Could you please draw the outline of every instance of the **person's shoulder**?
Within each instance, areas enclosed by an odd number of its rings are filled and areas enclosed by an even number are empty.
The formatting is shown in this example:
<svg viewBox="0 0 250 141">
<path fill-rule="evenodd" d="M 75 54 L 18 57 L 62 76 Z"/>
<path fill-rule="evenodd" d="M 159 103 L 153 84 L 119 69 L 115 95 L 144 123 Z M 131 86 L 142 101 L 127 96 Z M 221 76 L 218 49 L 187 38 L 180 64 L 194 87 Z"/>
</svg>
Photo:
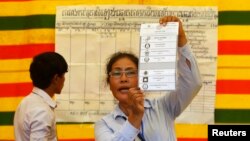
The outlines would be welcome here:
<svg viewBox="0 0 250 141">
<path fill-rule="evenodd" d="M 28 106 L 29 111 L 32 112 L 43 112 L 43 111 L 45 112 L 50 110 L 50 106 L 45 102 L 43 98 L 42 99 L 39 95 L 33 94 L 32 93 L 28 95 L 22 100 L 21 104 L 24 106 Z"/>
<path fill-rule="evenodd" d="M 40 106 L 47 105 L 43 98 L 40 96 L 36 94 L 31 94 L 26 97 L 26 101 L 31 103 L 31 105 L 36 106 Z"/>
<path fill-rule="evenodd" d="M 25 104 L 29 105 L 35 102 L 34 99 L 34 97 L 32 93 L 29 94 L 23 98 L 19 104 L 20 105 L 27 105 Z"/>
<path fill-rule="evenodd" d="M 106 123 L 114 120 L 113 116 L 114 118 L 113 112 L 111 112 L 105 115 L 101 118 L 96 121 L 95 124 L 106 122 Z"/>
<path fill-rule="evenodd" d="M 28 116 L 33 119 L 33 118 L 38 117 L 50 118 L 54 116 L 53 115 L 51 111 L 51 108 L 47 105 L 43 101 L 38 98 L 34 98 L 35 96 L 31 94 L 32 95 L 29 95 L 23 98 L 18 107 L 17 110 L 20 111 L 27 116 Z"/>
<path fill-rule="evenodd" d="M 114 114 L 112 113 L 114 112 L 111 112 L 103 116 L 100 120 L 102 120 L 113 119 Z"/>
</svg>

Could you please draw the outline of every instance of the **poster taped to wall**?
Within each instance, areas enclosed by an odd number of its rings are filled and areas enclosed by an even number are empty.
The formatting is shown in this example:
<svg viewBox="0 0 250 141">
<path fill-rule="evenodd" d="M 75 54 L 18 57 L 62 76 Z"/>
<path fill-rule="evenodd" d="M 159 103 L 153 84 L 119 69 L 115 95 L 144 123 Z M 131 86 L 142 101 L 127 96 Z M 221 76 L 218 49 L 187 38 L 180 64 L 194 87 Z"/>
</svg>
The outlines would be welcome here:
<svg viewBox="0 0 250 141">
<path fill-rule="evenodd" d="M 105 66 L 106 60 L 110 54 L 120 50 L 127 51 L 131 51 L 139 56 L 140 26 L 144 23 L 157 23 L 160 17 L 167 15 L 173 15 L 179 17 L 182 21 L 186 33 L 192 50 L 196 57 L 201 71 L 203 82 L 203 86 L 199 93 L 176 121 L 182 123 L 213 123 L 213 119 L 216 81 L 217 39 L 218 12 L 217 7 L 203 7 L 165 6 L 121 5 L 102 5 L 98 6 L 82 5 L 77 6 L 61 6 L 57 7 L 56 16 L 56 51 L 63 55 L 69 64 L 69 71 L 66 76 L 65 85 L 61 94 L 55 97 L 58 105 L 56 111 L 58 122 L 94 122 L 114 109 L 114 106 L 117 102 L 113 97 L 105 81 Z M 146 93 L 147 98 L 157 97 L 163 94 L 167 94 L 167 92 L 160 92 L 152 94 Z"/>
</svg>

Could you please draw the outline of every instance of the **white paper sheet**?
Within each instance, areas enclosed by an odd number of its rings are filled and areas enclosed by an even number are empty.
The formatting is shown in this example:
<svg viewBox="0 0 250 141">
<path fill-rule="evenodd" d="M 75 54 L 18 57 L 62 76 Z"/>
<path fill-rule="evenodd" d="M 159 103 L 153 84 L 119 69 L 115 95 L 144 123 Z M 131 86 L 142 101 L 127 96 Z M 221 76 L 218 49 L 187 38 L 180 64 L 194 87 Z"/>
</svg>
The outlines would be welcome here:
<svg viewBox="0 0 250 141">
<path fill-rule="evenodd" d="M 176 90 L 176 61 L 177 57 L 176 52 L 177 48 L 178 36 L 179 22 L 169 22 L 166 26 L 162 26 L 158 23 L 149 23 L 141 24 L 140 33 L 140 44 L 139 67 L 139 86 L 142 90 L 147 91 Z"/>
</svg>

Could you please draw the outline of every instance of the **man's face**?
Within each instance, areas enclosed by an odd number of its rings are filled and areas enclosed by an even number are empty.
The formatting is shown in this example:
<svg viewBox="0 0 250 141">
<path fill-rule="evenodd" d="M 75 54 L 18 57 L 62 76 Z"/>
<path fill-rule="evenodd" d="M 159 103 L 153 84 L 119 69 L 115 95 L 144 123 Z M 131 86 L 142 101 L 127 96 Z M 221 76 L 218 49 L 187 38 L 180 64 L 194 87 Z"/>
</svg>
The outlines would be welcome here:
<svg viewBox="0 0 250 141">
<path fill-rule="evenodd" d="M 65 74 L 61 75 L 63 76 L 58 76 L 58 74 L 56 80 L 57 82 L 56 85 L 57 83 L 55 93 L 60 94 L 62 89 L 64 85 L 65 79 Z"/>
</svg>

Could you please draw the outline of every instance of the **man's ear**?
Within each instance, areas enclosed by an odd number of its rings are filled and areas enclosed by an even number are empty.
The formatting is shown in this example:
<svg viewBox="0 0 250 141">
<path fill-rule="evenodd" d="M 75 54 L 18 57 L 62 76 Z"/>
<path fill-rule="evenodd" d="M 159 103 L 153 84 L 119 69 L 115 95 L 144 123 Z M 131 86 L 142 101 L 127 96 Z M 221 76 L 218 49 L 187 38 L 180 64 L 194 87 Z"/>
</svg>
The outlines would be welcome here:
<svg viewBox="0 0 250 141">
<path fill-rule="evenodd" d="M 58 74 L 56 74 L 53 76 L 52 83 L 53 84 L 57 84 L 58 78 L 59 77 Z"/>
</svg>

